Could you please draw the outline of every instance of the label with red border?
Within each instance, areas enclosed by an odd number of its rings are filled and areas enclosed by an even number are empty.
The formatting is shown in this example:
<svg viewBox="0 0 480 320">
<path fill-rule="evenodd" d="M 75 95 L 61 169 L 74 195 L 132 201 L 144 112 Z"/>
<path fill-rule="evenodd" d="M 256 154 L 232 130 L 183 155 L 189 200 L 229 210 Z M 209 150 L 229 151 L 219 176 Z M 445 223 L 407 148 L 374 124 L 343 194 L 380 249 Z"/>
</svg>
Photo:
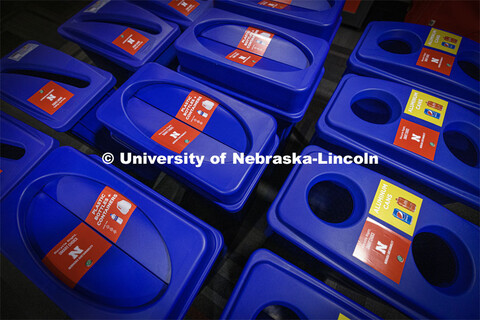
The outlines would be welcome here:
<svg viewBox="0 0 480 320">
<path fill-rule="evenodd" d="M 192 90 L 186 98 L 179 110 L 176 116 L 176 118 L 180 120 L 201 131 L 203 131 L 217 107 L 218 103 L 210 98 Z"/>
<path fill-rule="evenodd" d="M 201 132 L 176 119 L 172 119 L 165 125 L 150 138 L 164 147 L 172 151 L 177 153 L 181 153 Z"/>
<path fill-rule="evenodd" d="M 56 83 L 51 81 L 44 86 L 30 97 L 28 101 L 41 109 L 51 115 L 52 115 L 57 111 L 67 102 L 75 95 L 69 91 Z"/>
<path fill-rule="evenodd" d="M 64 283 L 72 289 L 81 279 L 101 258 L 109 249 L 112 245 L 108 241 L 84 223 L 80 223 L 77 227 L 49 251 L 42 261 L 48 269 Z"/>
<path fill-rule="evenodd" d="M 172 0 L 168 5 L 184 15 L 187 16 L 196 9 L 199 5 L 200 4 L 196 1 L 192 0 Z"/>
<path fill-rule="evenodd" d="M 259 29 L 251 27 L 248 27 L 237 46 L 237 48 L 260 56 L 263 56 L 269 45 L 274 35 L 275 34 Z"/>
<path fill-rule="evenodd" d="M 115 243 L 118 239 L 136 207 L 132 202 L 121 194 L 111 188 L 106 186 L 99 195 L 88 215 L 85 221 L 87 223 L 110 240 Z"/>
<path fill-rule="evenodd" d="M 455 57 L 447 54 L 426 48 L 423 48 L 421 52 L 417 61 L 416 65 L 450 76 L 451 71 L 454 63 Z"/>
<path fill-rule="evenodd" d="M 129 53 L 129 54 L 134 55 L 149 41 L 149 39 L 131 28 L 126 28 L 112 43 Z"/>
<path fill-rule="evenodd" d="M 393 231 L 372 219 L 367 218 L 364 226 L 356 245 L 353 256 L 379 272 L 399 285 L 411 243 L 411 241 L 401 236 L 397 233 Z"/>
<path fill-rule="evenodd" d="M 439 132 L 436 131 L 423 126 L 404 119 L 401 119 L 397 133 L 395 138 L 394 145 L 401 147 L 433 161 L 434 159 L 439 136 Z"/>
<path fill-rule="evenodd" d="M 289 5 L 281 3 L 274 1 L 267 0 L 263 0 L 259 2 L 256 4 L 260 5 L 276 9 L 280 9 L 281 10 L 287 7 Z"/>
<path fill-rule="evenodd" d="M 226 59 L 250 67 L 252 67 L 262 59 L 262 57 L 257 55 L 253 54 L 237 49 L 236 49 L 228 55 L 227 54 Z"/>
</svg>

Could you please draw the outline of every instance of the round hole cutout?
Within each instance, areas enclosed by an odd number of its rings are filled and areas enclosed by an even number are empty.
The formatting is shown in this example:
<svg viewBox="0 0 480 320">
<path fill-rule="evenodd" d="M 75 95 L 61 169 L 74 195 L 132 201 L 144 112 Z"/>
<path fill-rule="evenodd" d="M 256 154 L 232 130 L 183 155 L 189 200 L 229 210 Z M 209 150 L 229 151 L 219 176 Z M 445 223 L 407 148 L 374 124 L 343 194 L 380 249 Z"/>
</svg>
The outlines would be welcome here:
<svg viewBox="0 0 480 320">
<path fill-rule="evenodd" d="M 332 181 L 321 181 L 313 186 L 310 190 L 308 196 L 308 203 L 314 214 L 322 220 L 329 223 L 341 223 L 347 220 L 351 215 L 354 208 L 354 204 L 352 196 L 348 190 L 340 185 Z"/>
<path fill-rule="evenodd" d="M 388 52 L 396 54 L 409 54 L 417 51 L 422 47 L 422 42 L 420 38 L 416 34 L 409 31 L 403 30 L 391 30 L 381 35 L 378 39 L 378 46 L 382 49 Z"/>
<path fill-rule="evenodd" d="M 470 77 L 476 81 L 480 81 L 480 52 L 467 51 L 469 52 L 463 52 L 459 53 L 456 60 L 458 65 L 463 72 Z"/>
<path fill-rule="evenodd" d="M 266 307 L 257 315 L 256 319 L 259 320 L 295 320 L 300 320 L 301 318 L 293 311 L 289 308 L 281 305 L 271 305 Z"/>
<path fill-rule="evenodd" d="M 463 130 L 460 131 L 461 127 L 457 128 L 454 123 L 454 126 L 449 126 L 444 130 L 443 134 L 443 138 L 446 145 L 450 152 L 458 159 L 467 165 L 473 167 L 479 167 L 479 159 L 478 144 L 475 143 L 469 134 Z M 467 127 L 466 129 L 470 129 L 478 132 L 473 132 L 473 134 L 479 134 L 478 130 L 471 128 Z"/>
<path fill-rule="evenodd" d="M 401 108 L 399 101 L 389 93 L 381 90 L 367 90 L 359 93 L 352 98 L 351 108 L 354 114 L 362 120 L 375 124 L 386 124 L 395 120 L 400 116 Z"/>
<path fill-rule="evenodd" d="M 457 275 L 457 268 L 456 257 L 448 244 L 440 237 L 434 233 L 426 232 L 421 232 L 414 237 L 412 244 L 412 252 L 415 263 L 422 276 L 431 284 L 438 287 L 446 287 L 451 285 L 455 282 Z"/>
<path fill-rule="evenodd" d="M 397 39 L 393 39 L 395 40 L 385 40 L 379 43 L 379 46 L 384 50 L 392 53 L 401 54 L 408 54 L 412 53 L 412 49 L 409 43 L 405 41 Z"/>
</svg>

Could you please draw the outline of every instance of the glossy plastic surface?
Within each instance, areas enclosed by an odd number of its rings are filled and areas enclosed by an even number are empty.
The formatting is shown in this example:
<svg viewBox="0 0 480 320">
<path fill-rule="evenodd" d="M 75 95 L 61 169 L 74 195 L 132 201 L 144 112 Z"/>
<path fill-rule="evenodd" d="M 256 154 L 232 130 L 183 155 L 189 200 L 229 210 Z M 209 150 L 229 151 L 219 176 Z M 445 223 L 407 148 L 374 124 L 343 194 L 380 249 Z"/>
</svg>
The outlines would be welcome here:
<svg viewBox="0 0 480 320">
<path fill-rule="evenodd" d="M 215 0 L 215 7 L 261 20 L 280 26 L 319 37 L 331 43 L 341 22 L 341 14 L 345 1 L 343 0 L 322 0 L 318 1 L 304 0 L 292 0 L 290 5 L 268 0 L 264 1 L 256 0 Z"/>
<path fill-rule="evenodd" d="M 366 168 L 352 164 L 324 164 L 320 165 L 296 165 L 277 196 L 268 213 L 268 221 L 273 230 L 316 258 L 342 273 L 412 318 L 479 318 L 479 310 L 476 303 L 479 299 L 479 289 L 480 237 L 479 228 L 418 193 Z M 301 154 L 319 158 L 320 154 L 327 161 L 329 153 L 317 146 L 308 146 Z M 393 216 L 394 208 L 398 206 L 412 217 L 412 221 Z M 404 191 L 402 197 L 398 197 L 399 192 L 397 187 Z M 327 192 L 326 185 L 331 190 L 333 184 L 335 192 Z"/>
<path fill-rule="evenodd" d="M 54 129 L 58 131 L 66 131 L 70 129 L 112 89 L 115 83 L 115 78 L 109 73 L 78 60 L 62 52 L 33 41 L 28 41 L 1 59 L 0 63 L 1 99 L 7 102 Z M 36 95 L 47 87 L 47 95 L 53 87 L 52 96 L 42 97 L 43 103 L 35 102 L 41 106 L 48 105 L 48 99 L 52 98 L 51 104 L 56 104 L 52 114 L 29 101 Z M 66 100 L 57 101 L 64 95 Z"/>
<path fill-rule="evenodd" d="M 435 96 L 430 93 L 428 96 L 420 89 L 388 81 L 354 75 L 347 75 L 342 79 L 317 124 L 317 133 L 321 139 L 359 154 L 368 153 L 378 155 L 382 164 L 409 178 L 419 182 L 450 197 L 475 207 L 479 206 L 480 184 L 479 157 L 480 135 L 480 118 L 478 114 L 450 101 L 443 100 L 437 108 L 442 108 L 442 111 L 426 105 L 423 100 L 434 100 Z M 411 114 L 423 115 L 423 119 Z M 407 129 L 402 135 L 402 127 Z M 432 115 L 425 115 L 426 111 Z"/>
<path fill-rule="evenodd" d="M 87 51 L 94 53 L 93 59 L 104 59 L 99 64 L 106 66 L 113 62 L 116 66 L 133 72 L 148 62 L 152 62 L 158 59 L 163 52 L 170 46 L 180 33 L 180 29 L 176 24 L 166 21 L 147 10 L 133 3 L 124 0 L 118 1 L 101 0 L 91 4 L 71 18 L 58 28 L 58 32 L 65 38 L 78 44 Z"/>
<path fill-rule="evenodd" d="M 54 148 L 58 145 L 58 141 L 10 116 L 0 111 L 0 141 L 1 145 L 0 166 L 0 178 L 1 182 L 0 191 L 0 199 L 3 199 L 28 173 L 34 167 Z"/>
<path fill-rule="evenodd" d="M 114 167 L 106 167 L 98 157 L 88 157 L 69 147 L 62 147 L 53 152 L 40 164 L 2 201 L 1 230 L 1 252 L 58 305 L 74 318 L 182 318 L 196 294 L 222 248 L 223 241 L 220 233 Z M 90 232 L 92 239 L 109 244 L 106 252 L 96 261 L 87 261 L 88 270 L 74 286 L 67 286 L 63 275 L 57 278 L 46 267 L 50 250 L 80 225 Z M 124 213 L 131 209 L 129 220 L 121 222 L 125 224 L 123 231 L 115 241 L 107 229 L 98 229 L 87 216 L 94 214 L 101 194 L 105 187 L 111 188 L 115 194 L 125 197 L 116 207 L 125 220 Z M 72 251 L 85 250 L 80 245 Z M 112 223 L 120 223 L 118 217 Z M 70 252 L 69 256 L 75 257 L 75 253 Z"/>
<path fill-rule="evenodd" d="M 267 165 L 241 164 L 233 164 L 233 154 L 255 155 L 257 153 L 264 155 L 273 155 L 278 144 L 275 120 L 271 116 L 246 105 L 214 90 L 157 64 L 148 64 L 133 76 L 98 109 L 97 118 L 111 131 L 113 136 L 131 149 L 146 152 L 151 155 L 182 156 L 186 153 L 205 157 L 201 166 L 192 163 L 176 165 L 159 165 L 164 169 L 198 192 L 230 211 L 240 211 Z M 219 104 L 209 117 L 203 130 L 194 129 L 194 124 L 177 115 L 192 91 L 198 93 Z M 199 135 L 187 142 L 181 153 L 151 139 L 161 129 L 173 122 L 185 124 L 189 131 Z M 211 156 L 219 156 L 225 152 L 225 164 L 214 164 L 210 162 Z M 197 112 L 204 113 L 199 106 L 192 109 L 189 118 L 198 117 Z"/>
<path fill-rule="evenodd" d="M 323 283 L 266 249 L 259 249 L 253 253 L 246 265 L 224 310 L 221 319 L 258 319 L 262 311 L 271 306 L 279 306 L 288 308 L 301 319 L 338 319 L 340 314 L 352 319 L 378 319 L 378 317 L 327 286 Z"/>
<path fill-rule="evenodd" d="M 322 71 L 324 61 L 329 48 L 328 43 L 322 39 L 280 27 L 258 20 L 217 9 L 212 9 L 206 13 L 177 39 L 175 43 L 178 58 L 183 71 L 244 96 L 248 99 L 252 99 L 294 116 L 302 113 L 304 107 L 308 102 L 317 80 Z M 260 30 L 258 34 L 273 36 L 265 50 L 262 56 L 241 50 L 240 41 L 251 36 L 247 32 L 249 27 Z M 247 61 L 241 63 L 226 58 L 235 56 L 238 61 Z M 264 40 L 255 40 L 260 42 L 265 44 Z"/>
<path fill-rule="evenodd" d="M 446 41 L 440 30 L 425 26 L 406 23 L 392 22 L 372 22 L 367 27 L 349 59 L 347 66 L 347 72 L 396 81 L 425 90 L 429 90 L 446 99 L 460 104 L 477 112 L 480 110 L 479 78 L 480 72 L 480 44 L 464 37 L 450 41 Z M 445 45 L 451 48 L 441 50 L 429 45 L 431 32 L 436 32 L 432 40 L 432 44 Z M 428 59 L 430 68 L 418 65 L 418 61 Z M 443 70 L 447 73 L 443 73 L 436 70 Z"/>
</svg>

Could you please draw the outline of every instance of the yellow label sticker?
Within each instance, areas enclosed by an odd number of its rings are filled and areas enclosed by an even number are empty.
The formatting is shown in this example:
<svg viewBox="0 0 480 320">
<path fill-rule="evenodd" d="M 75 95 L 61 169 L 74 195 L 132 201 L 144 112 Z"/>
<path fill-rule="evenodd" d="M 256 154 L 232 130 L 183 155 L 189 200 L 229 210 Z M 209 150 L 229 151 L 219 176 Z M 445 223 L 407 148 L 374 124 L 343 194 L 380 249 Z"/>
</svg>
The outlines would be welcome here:
<svg viewBox="0 0 480 320">
<path fill-rule="evenodd" d="M 380 182 L 370 209 L 369 213 L 411 236 L 413 235 L 423 200 L 407 191 L 400 188 L 382 179 Z"/>
<path fill-rule="evenodd" d="M 433 96 L 416 90 L 412 90 L 404 112 L 413 116 L 434 124 L 438 126 L 442 127 L 448 104 L 448 102 Z"/>
<path fill-rule="evenodd" d="M 456 55 L 462 39 L 462 37 L 453 34 L 448 32 L 433 28 L 432 28 L 426 41 L 425 46 L 431 47 L 440 50 Z"/>
<path fill-rule="evenodd" d="M 340 313 L 337 320 L 350 320 L 350 318 L 349 318 L 341 313 Z"/>
</svg>

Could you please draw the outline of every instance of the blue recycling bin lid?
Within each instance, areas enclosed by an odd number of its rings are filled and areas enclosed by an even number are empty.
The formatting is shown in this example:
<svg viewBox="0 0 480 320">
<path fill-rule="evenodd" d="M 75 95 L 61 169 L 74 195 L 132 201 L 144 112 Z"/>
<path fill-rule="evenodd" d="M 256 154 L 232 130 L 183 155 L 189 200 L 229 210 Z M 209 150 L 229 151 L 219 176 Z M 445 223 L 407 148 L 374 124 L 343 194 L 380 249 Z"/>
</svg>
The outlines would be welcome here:
<svg viewBox="0 0 480 320">
<path fill-rule="evenodd" d="M 268 22 L 276 25 L 312 35 L 323 39 L 331 43 L 341 23 L 341 15 L 345 0 L 335 0 L 331 1 L 325 0 L 316 1 L 306 0 L 215 0 L 215 7 Z"/>
<path fill-rule="evenodd" d="M 58 146 L 58 141 L 43 133 L 0 111 L 0 142 L 1 146 L 0 163 L 0 200 L 22 180 L 35 165 L 41 161 L 51 150 Z"/>
<path fill-rule="evenodd" d="M 248 261 L 222 314 L 221 319 L 276 319 L 271 315 L 276 315 L 283 319 L 379 319 L 378 317 L 290 263 L 271 252 L 265 249 L 259 249 L 253 253 Z"/>
<path fill-rule="evenodd" d="M 70 129 L 102 98 L 115 86 L 115 78 L 109 73 L 78 60 L 64 53 L 34 41 L 27 41 L 0 60 L 1 99 L 14 106 L 52 128 L 58 131 L 66 131 Z"/>
<path fill-rule="evenodd" d="M 461 106 L 416 88 L 384 80 L 351 75 L 347 75 L 342 79 L 319 120 L 316 129 L 321 139 L 359 154 L 366 152 L 378 155 L 382 164 L 449 197 L 475 207 L 480 206 L 480 182 L 479 159 L 480 133 L 480 118 L 478 114 Z"/>
<path fill-rule="evenodd" d="M 152 13 L 133 3 L 124 0 L 118 1 L 100 0 L 91 4 L 68 20 L 58 28 L 58 33 L 65 38 L 76 43 L 86 50 L 94 53 L 129 71 L 135 71 L 146 63 L 154 61 L 170 46 L 180 33 L 180 29 L 176 24 L 166 21 Z"/>
<path fill-rule="evenodd" d="M 150 0 L 146 1 L 142 1 L 131 1 L 141 6 L 160 17 L 169 21 L 171 21 L 179 25 L 183 29 L 187 28 L 207 10 L 213 6 L 213 0 Z"/>
<path fill-rule="evenodd" d="M 220 233 L 153 191 L 114 167 L 104 165 L 98 157 L 87 157 L 71 147 L 63 147 L 54 151 L 43 161 L 2 201 L 1 230 L 1 252 L 72 318 L 157 318 L 162 319 L 183 317 L 222 248 L 223 241 Z"/>
<path fill-rule="evenodd" d="M 255 155 L 273 155 L 278 145 L 275 120 L 271 116 L 244 104 L 158 64 L 150 63 L 138 71 L 103 104 L 98 108 L 97 117 L 111 132 L 113 136 L 131 149 L 150 155 L 178 157 L 177 164 L 163 160 L 153 162 L 189 186 L 229 211 L 236 212 L 242 208 L 267 165 L 233 163 L 234 154 Z M 184 159 L 193 155 L 205 158 L 202 163 Z M 213 164 L 223 152 L 226 156 L 223 164 Z"/>
<path fill-rule="evenodd" d="M 373 22 L 368 25 L 348 61 L 347 66 L 347 72 L 393 80 L 426 90 L 432 90 L 437 95 L 445 97 L 449 100 L 459 103 L 473 109 L 478 112 L 480 108 L 479 80 L 480 72 L 480 44 L 467 38 L 459 36 L 449 32 L 426 26 L 397 22 Z"/>
<path fill-rule="evenodd" d="M 294 31 L 218 9 L 212 9 L 207 12 L 179 37 L 175 43 L 178 58 L 183 72 L 188 73 L 267 105 L 288 112 L 292 118 L 294 114 L 303 114 L 312 92 L 316 90 L 315 85 L 319 76 L 322 72 L 323 66 L 329 47 L 326 41 L 313 36 Z"/>
<path fill-rule="evenodd" d="M 479 228 L 422 195 L 386 177 L 359 165 L 351 164 L 333 164 L 334 155 L 316 146 L 309 146 L 302 152 L 302 156 L 309 156 L 318 161 L 312 164 L 295 165 L 267 214 L 268 222 L 273 230 L 316 258 L 370 291 L 411 318 L 436 318 L 455 319 L 478 318 L 480 313 L 477 303 L 480 297 L 479 267 L 480 259 L 480 232 Z M 357 158 L 357 162 L 365 161 Z"/>
</svg>

